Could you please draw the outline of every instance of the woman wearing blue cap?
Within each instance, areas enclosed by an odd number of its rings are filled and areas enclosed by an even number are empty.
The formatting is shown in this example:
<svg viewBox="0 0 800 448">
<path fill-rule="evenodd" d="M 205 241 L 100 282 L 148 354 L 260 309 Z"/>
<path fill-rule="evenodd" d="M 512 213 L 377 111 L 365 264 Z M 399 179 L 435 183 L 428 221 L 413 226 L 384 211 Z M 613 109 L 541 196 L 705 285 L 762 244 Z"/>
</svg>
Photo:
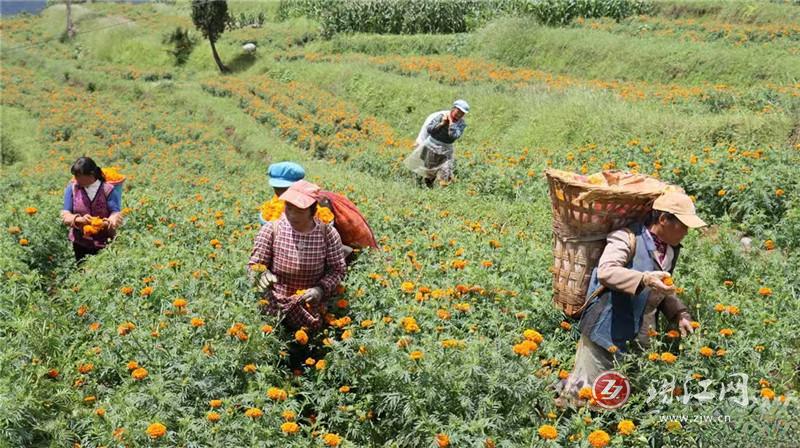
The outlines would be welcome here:
<svg viewBox="0 0 800 448">
<path fill-rule="evenodd" d="M 464 100 L 459 99 L 454 102 L 451 109 L 433 113 L 427 117 L 416 140 L 417 147 L 405 161 L 406 166 L 424 180 L 427 187 L 432 188 L 437 178 L 444 183 L 451 180 L 454 167 L 454 150 L 453 143 L 462 136 L 466 125 L 464 117 L 469 111 L 469 104 Z"/>
</svg>

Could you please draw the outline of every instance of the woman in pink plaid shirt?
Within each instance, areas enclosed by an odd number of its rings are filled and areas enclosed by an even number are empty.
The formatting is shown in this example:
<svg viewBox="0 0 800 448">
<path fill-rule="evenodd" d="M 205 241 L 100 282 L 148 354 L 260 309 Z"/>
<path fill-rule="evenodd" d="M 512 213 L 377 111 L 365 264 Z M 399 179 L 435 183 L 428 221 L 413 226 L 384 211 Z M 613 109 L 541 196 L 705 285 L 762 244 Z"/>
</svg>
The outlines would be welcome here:
<svg viewBox="0 0 800 448">
<path fill-rule="evenodd" d="M 305 328 L 314 332 L 321 328 L 328 300 L 335 292 L 345 273 L 345 263 L 341 240 L 336 229 L 319 221 L 315 217 L 319 186 L 300 179 L 279 197 L 286 203 L 284 214 L 276 221 L 263 225 L 256 238 L 248 265 L 251 276 L 258 276 L 257 284 L 268 300 L 267 311 L 283 317 L 283 323 L 291 329 Z"/>
</svg>

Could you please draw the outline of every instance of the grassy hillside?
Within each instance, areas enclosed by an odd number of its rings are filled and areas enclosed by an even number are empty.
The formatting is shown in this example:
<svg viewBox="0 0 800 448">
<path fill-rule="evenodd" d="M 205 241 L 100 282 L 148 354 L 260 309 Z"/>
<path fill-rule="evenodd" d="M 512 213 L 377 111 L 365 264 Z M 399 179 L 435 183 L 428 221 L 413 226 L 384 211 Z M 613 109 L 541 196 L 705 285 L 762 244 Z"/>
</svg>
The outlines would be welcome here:
<svg viewBox="0 0 800 448">
<path fill-rule="evenodd" d="M 230 2 L 233 14 L 265 14 L 264 26 L 227 31 L 216 46 L 233 73 L 219 75 L 208 44 L 192 26 L 188 4 L 88 4 L 73 6 L 78 37 L 63 42 L 64 7 L 55 5 L 38 16 L 4 17 L 0 23 L 2 133 L 0 269 L 0 446 L 323 446 L 341 436 L 341 446 L 441 446 L 436 435 L 448 435 L 450 446 L 588 446 L 591 431 L 606 430 L 615 446 L 792 446 L 800 429 L 797 315 L 800 268 L 800 205 L 796 164 L 800 161 L 800 65 L 796 5 L 765 2 L 657 2 L 651 14 L 621 20 L 581 19 L 563 27 L 544 27 L 528 17 L 499 18 L 470 33 L 397 36 L 343 33 L 324 40 L 318 23 L 305 17 L 276 21 L 277 2 Z M 556 409 L 551 385 L 573 367 L 578 328 L 551 306 L 551 206 L 543 171 L 549 167 L 589 173 L 613 167 L 655 175 L 686 188 L 710 228 L 688 236 L 674 279 L 700 328 L 691 338 L 672 338 L 664 321 L 650 351 L 629 356 L 618 368 L 630 377 L 634 393 L 625 407 L 609 412 Z M 331 308 L 337 322 L 310 343 L 325 353 L 298 377 L 280 362 L 296 342 L 272 317 L 259 314 L 258 298 L 246 282 L 245 267 L 258 226 L 258 206 L 272 194 L 264 176 L 268 163 L 291 159 L 303 164 L 312 180 L 357 202 L 379 238 L 382 250 L 363 254 L 347 273 L 341 301 Z M 77 270 L 58 214 L 72 161 L 85 154 L 126 174 L 125 223 L 115 243 Z M 402 164 L 426 115 L 465 97 L 472 107 L 465 136 L 457 144 L 456 180 L 446 188 L 420 189 Z M 749 404 L 692 398 L 706 378 L 715 392 L 746 373 Z M 194 43 L 184 62 L 177 62 L 165 38 L 179 27 L 190 30 Z M 543 336 L 536 353 L 521 357 L 512 350 L 529 328 Z M 677 383 L 655 402 L 647 391 L 673 376 Z M 152 439 L 145 430 L 156 421 L 167 427 L 166 436 Z M 558 439 L 546 442 L 536 431 L 543 425 L 554 425 Z M 633 435 L 617 433 L 621 419 L 635 422 Z M 133 379 L 131 361 L 148 371 L 144 380 Z M 285 420 L 299 422 L 296 435 L 280 429 Z M 258 44 L 254 56 L 240 50 L 246 41 Z M 246 409 L 261 409 L 260 418 L 247 417 Z M 412 317 L 421 330 L 409 330 Z"/>
</svg>

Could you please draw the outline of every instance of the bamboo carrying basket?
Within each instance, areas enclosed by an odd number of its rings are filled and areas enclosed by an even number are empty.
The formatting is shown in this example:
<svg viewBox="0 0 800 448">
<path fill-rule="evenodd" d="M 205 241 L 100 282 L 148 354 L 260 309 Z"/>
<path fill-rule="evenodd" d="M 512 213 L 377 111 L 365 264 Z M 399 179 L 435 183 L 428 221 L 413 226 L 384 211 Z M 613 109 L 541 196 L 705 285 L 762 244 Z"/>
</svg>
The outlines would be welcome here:
<svg viewBox="0 0 800 448">
<path fill-rule="evenodd" d="M 554 243 L 553 248 L 554 264 L 552 268 L 553 278 L 553 303 L 569 317 L 578 318 L 583 310 L 587 291 L 593 269 L 597 264 L 605 246 L 607 234 L 637 221 L 641 221 L 649 214 L 654 200 L 666 191 L 681 189 L 648 176 L 604 170 L 603 175 L 612 185 L 588 183 L 585 177 L 561 170 L 549 169 L 545 172 L 548 182 L 553 214 Z"/>
</svg>

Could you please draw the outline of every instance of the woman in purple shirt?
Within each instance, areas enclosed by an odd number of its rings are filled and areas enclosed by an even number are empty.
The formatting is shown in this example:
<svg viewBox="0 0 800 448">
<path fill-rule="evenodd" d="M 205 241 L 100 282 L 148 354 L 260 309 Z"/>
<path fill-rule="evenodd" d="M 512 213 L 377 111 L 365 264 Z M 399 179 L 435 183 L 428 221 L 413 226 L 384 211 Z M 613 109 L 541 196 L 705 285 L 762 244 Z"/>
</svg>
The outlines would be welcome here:
<svg viewBox="0 0 800 448">
<path fill-rule="evenodd" d="M 71 168 L 74 179 L 69 182 L 64 193 L 64 204 L 61 213 L 62 222 L 69 228 L 69 239 L 72 243 L 76 261 L 80 264 L 86 256 L 96 254 L 114 238 L 116 230 L 122 222 L 121 207 L 121 190 L 106 182 L 101 169 L 91 158 L 81 157 L 75 161 Z M 99 218 L 103 224 L 92 223 L 92 218 Z"/>
</svg>

